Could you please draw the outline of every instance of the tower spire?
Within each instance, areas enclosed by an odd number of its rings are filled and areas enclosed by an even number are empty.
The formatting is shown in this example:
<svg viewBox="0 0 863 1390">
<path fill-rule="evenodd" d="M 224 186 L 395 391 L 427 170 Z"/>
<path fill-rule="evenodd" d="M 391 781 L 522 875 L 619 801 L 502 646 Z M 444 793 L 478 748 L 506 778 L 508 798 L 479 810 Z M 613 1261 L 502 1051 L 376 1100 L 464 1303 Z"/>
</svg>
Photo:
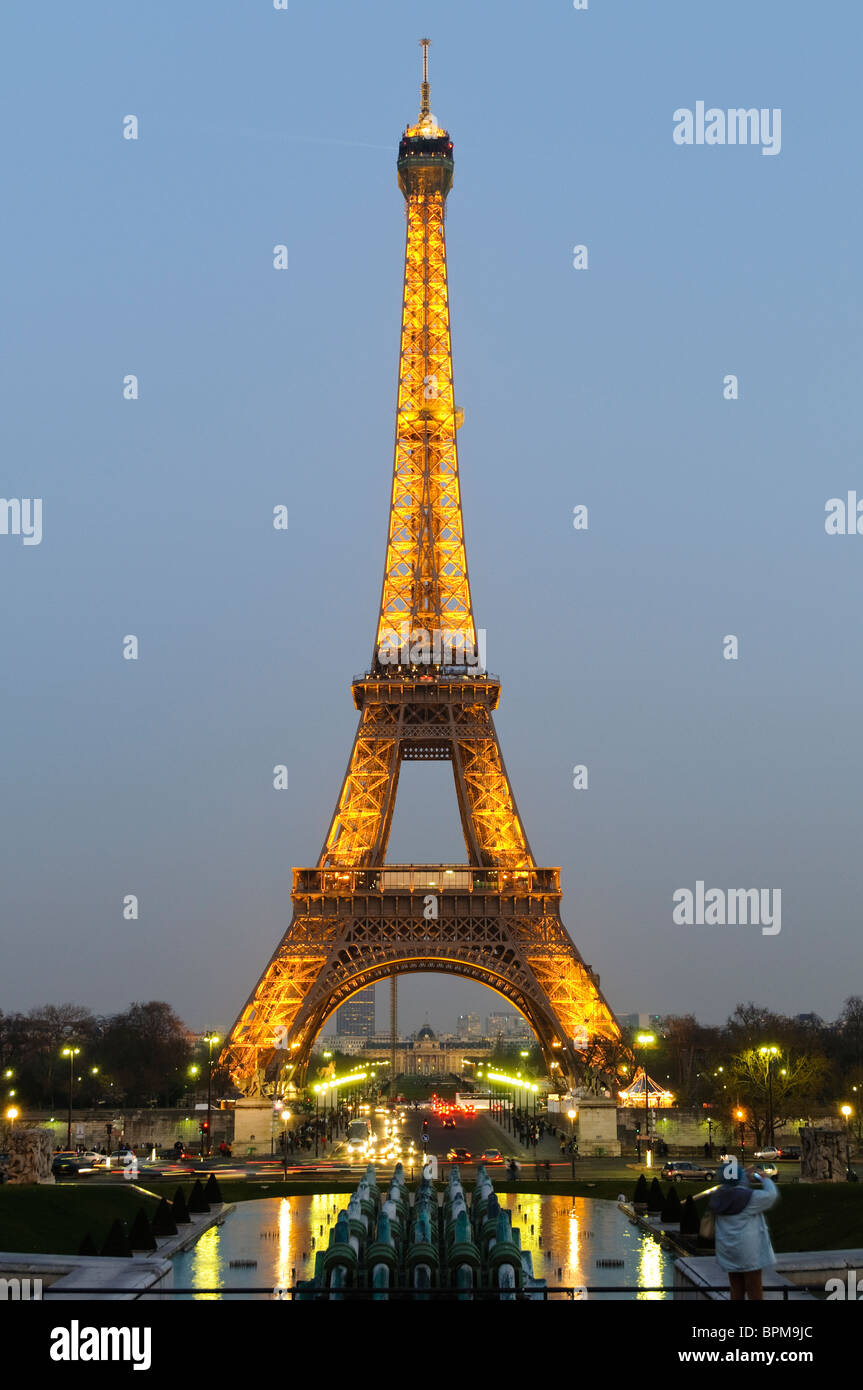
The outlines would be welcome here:
<svg viewBox="0 0 863 1390">
<path fill-rule="evenodd" d="M 428 49 L 431 42 L 429 38 L 421 38 L 420 43 L 423 50 L 422 63 L 422 74 L 420 120 L 430 114 L 430 90 L 428 78 Z"/>
</svg>

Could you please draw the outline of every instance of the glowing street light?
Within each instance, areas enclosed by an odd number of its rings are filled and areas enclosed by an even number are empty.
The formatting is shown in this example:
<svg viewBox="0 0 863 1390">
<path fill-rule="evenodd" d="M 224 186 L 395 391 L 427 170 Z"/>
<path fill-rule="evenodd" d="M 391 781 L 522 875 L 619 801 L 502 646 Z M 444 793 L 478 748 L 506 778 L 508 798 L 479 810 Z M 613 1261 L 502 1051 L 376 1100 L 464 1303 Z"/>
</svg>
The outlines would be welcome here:
<svg viewBox="0 0 863 1390">
<path fill-rule="evenodd" d="M 759 1054 L 766 1058 L 768 1086 L 768 1136 L 770 1145 L 774 1146 L 773 1086 L 772 1081 L 774 1060 L 779 1055 L 780 1049 L 774 1045 L 764 1045 L 758 1048 Z"/>
<path fill-rule="evenodd" d="M 202 1155 L 205 1151 L 209 1155 L 211 1142 L 211 1119 L 212 1097 L 212 1052 L 214 1045 L 218 1044 L 220 1040 L 218 1035 L 208 1032 L 202 1040 L 208 1044 L 207 1087 L 207 1117 L 206 1140 L 201 1144 Z"/>
<path fill-rule="evenodd" d="M 61 1055 L 69 1057 L 69 1087 L 68 1110 L 67 1141 L 67 1149 L 71 1150 L 72 1106 L 73 1076 L 74 1057 L 80 1054 L 81 1048 L 68 1046 L 61 1049 Z"/>
<path fill-rule="evenodd" d="M 644 1091 L 644 1111 L 645 1115 L 644 1134 L 648 1167 L 650 1164 L 649 1121 L 649 1101 L 648 1076 L 643 1055 L 641 1061 Z M 654 1034 L 647 1032 L 641 1032 L 636 1035 L 635 1041 L 642 1050 L 655 1044 L 656 1039 Z M 637 1156 L 640 1162 L 640 1142 L 637 1141 Z"/>
</svg>

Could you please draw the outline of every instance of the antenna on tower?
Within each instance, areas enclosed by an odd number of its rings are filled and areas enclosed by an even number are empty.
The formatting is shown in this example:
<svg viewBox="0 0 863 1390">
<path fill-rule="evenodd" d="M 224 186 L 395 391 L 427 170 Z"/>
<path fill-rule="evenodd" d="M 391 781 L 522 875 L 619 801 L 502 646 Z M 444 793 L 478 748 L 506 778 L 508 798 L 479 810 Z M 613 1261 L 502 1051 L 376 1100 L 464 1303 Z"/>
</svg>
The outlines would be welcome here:
<svg viewBox="0 0 863 1390">
<path fill-rule="evenodd" d="M 420 114 L 421 118 L 429 115 L 430 111 L 430 91 L 428 77 L 428 49 L 431 41 L 427 38 L 421 38 L 420 43 L 423 50 L 422 67 L 421 104 Z"/>
</svg>

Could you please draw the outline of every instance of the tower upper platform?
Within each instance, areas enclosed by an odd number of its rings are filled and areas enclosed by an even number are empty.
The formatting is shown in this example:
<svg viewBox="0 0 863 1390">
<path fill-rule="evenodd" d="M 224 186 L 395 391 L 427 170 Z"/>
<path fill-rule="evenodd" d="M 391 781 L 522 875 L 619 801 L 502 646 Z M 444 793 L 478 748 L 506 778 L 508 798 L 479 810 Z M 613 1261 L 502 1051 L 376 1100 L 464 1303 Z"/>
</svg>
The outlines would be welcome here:
<svg viewBox="0 0 863 1390">
<path fill-rule="evenodd" d="M 421 110 L 415 124 L 407 127 L 400 141 L 397 164 L 399 185 L 406 199 L 412 196 L 439 194 L 445 198 L 451 188 L 453 177 L 453 144 L 447 131 L 439 126 L 429 107 L 428 56 L 429 39 L 422 39 L 421 43 L 423 50 L 423 78 L 421 88 Z"/>
</svg>

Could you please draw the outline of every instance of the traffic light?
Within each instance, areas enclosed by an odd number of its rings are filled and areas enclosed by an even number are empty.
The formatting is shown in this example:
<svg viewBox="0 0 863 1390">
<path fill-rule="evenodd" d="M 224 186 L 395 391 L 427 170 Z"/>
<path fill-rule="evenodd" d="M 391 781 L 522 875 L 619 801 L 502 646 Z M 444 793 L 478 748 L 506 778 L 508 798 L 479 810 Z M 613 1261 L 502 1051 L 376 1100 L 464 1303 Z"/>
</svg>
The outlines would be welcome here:
<svg viewBox="0 0 863 1390">
<path fill-rule="evenodd" d="M 637 1122 L 635 1126 L 635 1131 L 636 1135 L 640 1135 L 641 1130 L 641 1126 L 639 1122 Z"/>
<path fill-rule="evenodd" d="M 210 1129 L 210 1122 L 206 1120 L 202 1120 L 200 1126 L 203 1134 L 208 1134 Z"/>
</svg>

